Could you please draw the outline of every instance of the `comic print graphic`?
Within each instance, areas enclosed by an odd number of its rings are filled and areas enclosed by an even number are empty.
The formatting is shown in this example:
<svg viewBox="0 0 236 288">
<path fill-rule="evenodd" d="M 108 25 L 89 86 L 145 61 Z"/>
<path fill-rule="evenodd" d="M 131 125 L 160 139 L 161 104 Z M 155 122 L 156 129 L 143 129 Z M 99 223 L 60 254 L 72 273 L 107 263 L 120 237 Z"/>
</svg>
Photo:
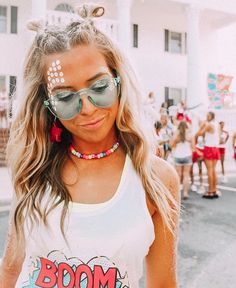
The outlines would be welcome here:
<svg viewBox="0 0 236 288">
<path fill-rule="evenodd" d="M 31 258 L 29 266 L 29 279 L 23 284 L 22 288 L 34 288 L 38 287 L 45 288 L 130 288 L 127 271 L 122 275 L 120 271 L 112 261 L 105 256 L 98 256 L 91 259 L 86 263 L 75 257 L 67 258 L 61 251 L 53 251 L 48 254 L 46 258 L 42 257 Z"/>
</svg>

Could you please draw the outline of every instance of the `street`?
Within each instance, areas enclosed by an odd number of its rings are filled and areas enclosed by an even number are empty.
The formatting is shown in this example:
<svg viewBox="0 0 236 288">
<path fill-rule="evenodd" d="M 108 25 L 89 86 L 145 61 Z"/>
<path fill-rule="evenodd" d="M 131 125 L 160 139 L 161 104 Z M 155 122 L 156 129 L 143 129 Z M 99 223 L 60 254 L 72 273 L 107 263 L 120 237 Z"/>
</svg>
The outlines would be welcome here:
<svg viewBox="0 0 236 288">
<path fill-rule="evenodd" d="M 220 190 L 223 195 L 218 199 L 209 200 L 201 198 L 201 195 L 194 192 L 190 192 L 190 198 L 182 203 L 182 212 L 180 222 L 180 227 L 178 251 L 178 276 L 180 288 L 197 288 L 201 287 L 214 288 L 236 288 L 236 261 L 233 255 L 236 255 L 236 211 L 235 207 L 236 201 L 236 173 L 232 172 L 228 174 L 228 183 L 225 184 L 219 183 Z M 3 209 L 0 213 L 0 258 L 3 253 L 4 240 L 6 236 L 7 223 L 9 213 Z M 144 288 L 144 278 L 140 283 L 140 288 Z"/>
<path fill-rule="evenodd" d="M 235 207 L 236 201 L 236 174 L 232 173 L 228 183 L 218 185 L 221 187 L 226 187 L 230 190 L 225 190 L 221 189 L 222 195 L 219 199 L 202 199 L 200 195 L 191 192 L 191 198 L 183 203 L 183 212 L 181 217 L 178 252 L 178 271 L 180 287 L 193 288 L 203 287 L 212 288 L 236 288 L 236 261 L 234 255 L 236 255 L 236 211 Z"/>
</svg>

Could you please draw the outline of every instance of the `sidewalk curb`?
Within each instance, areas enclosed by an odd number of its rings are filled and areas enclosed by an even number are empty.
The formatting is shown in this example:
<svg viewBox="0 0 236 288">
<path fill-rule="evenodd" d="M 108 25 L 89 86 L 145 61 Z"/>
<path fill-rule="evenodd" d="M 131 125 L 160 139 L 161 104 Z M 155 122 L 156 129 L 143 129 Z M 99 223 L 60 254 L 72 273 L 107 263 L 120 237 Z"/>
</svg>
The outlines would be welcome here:
<svg viewBox="0 0 236 288">
<path fill-rule="evenodd" d="M 11 204 L 11 200 L 13 199 L 9 198 L 5 198 L 7 199 L 3 199 L 1 200 L 0 198 L 0 207 L 4 206 L 9 205 Z"/>
<path fill-rule="evenodd" d="M 11 205 L 8 205 L 4 206 L 0 206 L 0 213 L 9 212 L 11 207 Z"/>
<path fill-rule="evenodd" d="M 0 200 L 0 213 L 9 211 L 11 207 L 11 200 L 13 199 L 9 198 L 9 199 L 7 198 L 5 199 Z"/>
</svg>

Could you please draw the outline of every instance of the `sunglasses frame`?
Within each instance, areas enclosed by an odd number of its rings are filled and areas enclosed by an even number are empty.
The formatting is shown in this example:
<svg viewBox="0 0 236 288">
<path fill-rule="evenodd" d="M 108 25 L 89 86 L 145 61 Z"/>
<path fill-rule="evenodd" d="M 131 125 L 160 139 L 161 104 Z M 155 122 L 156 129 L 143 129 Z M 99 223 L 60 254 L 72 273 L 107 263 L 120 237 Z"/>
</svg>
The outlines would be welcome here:
<svg viewBox="0 0 236 288">
<path fill-rule="evenodd" d="M 54 116 L 60 119 L 67 120 L 73 119 L 75 116 L 72 117 L 67 119 L 64 119 L 60 117 L 51 109 L 51 105 L 52 105 L 50 101 L 53 100 L 48 98 L 46 99 L 48 100 L 44 100 L 43 104 Z M 103 108 L 105 108 L 97 105 L 96 105 L 91 96 L 86 93 L 90 88 L 83 88 L 76 92 L 73 93 L 75 93 L 80 97 L 81 94 L 86 94 L 89 100 L 94 106 Z M 121 77 L 119 76 L 115 77 L 112 77 L 111 79 L 117 88 L 121 81 Z M 79 101 L 79 112 L 80 110 L 81 111 L 82 105 L 81 101 Z M 99 81 L 98 79 L 97 81 Z M 79 114 L 80 112 L 78 113 Z"/>
</svg>

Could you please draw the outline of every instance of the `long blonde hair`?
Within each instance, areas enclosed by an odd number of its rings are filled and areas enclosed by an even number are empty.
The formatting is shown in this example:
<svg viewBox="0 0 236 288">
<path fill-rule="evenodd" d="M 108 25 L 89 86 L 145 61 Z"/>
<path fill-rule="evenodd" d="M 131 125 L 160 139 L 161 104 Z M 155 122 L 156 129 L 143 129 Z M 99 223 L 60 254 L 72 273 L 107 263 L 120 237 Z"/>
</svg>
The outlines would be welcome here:
<svg viewBox="0 0 236 288">
<path fill-rule="evenodd" d="M 185 142 L 186 140 L 186 135 L 187 137 L 186 133 L 187 135 L 188 126 L 186 122 L 187 121 L 180 121 L 179 126 L 178 124 L 179 140 L 181 142 Z"/>
<path fill-rule="evenodd" d="M 27 216 L 32 226 L 42 220 L 47 226 L 47 217 L 50 212 L 61 203 L 63 204 L 61 219 L 61 229 L 64 236 L 64 221 L 71 198 L 65 185 L 60 177 L 62 166 L 69 157 L 68 150 L 71 139 L 70 133 L 63 127 L 62 142 L 58 143 L 51 143 L 49 137 L 49 131 L 53 122 L 54 118 L 43 105 L 43 101 L 47 96 L 44 89 L 45 81 L 43 77 L 44 61 L 45 55 L 66 51 L 77 45 L 93 45 L 97 47 L 104 57 L 111 71 L 115 71 L 121 76 L 121 94 L 116 124 L 120 134 L 120 138 L 124 148 L 131 158 L 134 166 L 140 176 L 146 192 L 158 208 L 164 222 L 171 231 L 173 231 L 173 212 L 177 212 L 177 206 L 174 198 L 158 177 L 154 164 L 156 156 L 152 152 L 152 144 L 149 140 L 149 136 L 141 125 L 138 117 L 141 110 L 138 104 L 142 97 L 134 74 L 117 47 L 107 36 L 96 28 L 90 16 L 96 16 L 97 7 L 91 9 L 90 5 L 85 5 L 80 11 L 85 20 L 75 21 L 63 28 L 58 26 L 42 26 L 35 21 L 30 24 L 31 30 L 37 30 L 37 34 L 26 58 L 24 73 L 24 95 L 19 112 L 11 128 L 10 139 L 8 147 L 8 158 L 12 173 L 12 178 L 17 199 L 17 206 L 15 210 L 14 219 L 16 230 L 19 236 L 24 236 L 22 228 Z M 50 197 L 52 201 L 43 208 L 41 204 L 47 188 L 51 186 Z"/>
</svg>

